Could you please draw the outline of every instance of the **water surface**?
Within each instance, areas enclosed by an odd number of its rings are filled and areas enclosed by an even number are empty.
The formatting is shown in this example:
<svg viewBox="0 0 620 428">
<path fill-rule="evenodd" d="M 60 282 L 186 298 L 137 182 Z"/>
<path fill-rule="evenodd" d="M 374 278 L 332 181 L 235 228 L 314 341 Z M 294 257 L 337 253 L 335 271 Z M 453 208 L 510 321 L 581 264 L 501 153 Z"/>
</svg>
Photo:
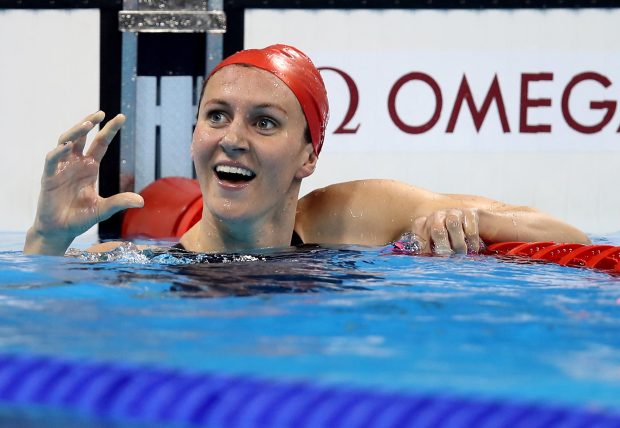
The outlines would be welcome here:
<svg viewBox="0 0 620 428">
<path fill-rule="evenodd" d="M 620 278 L 589 270 L 498 259 L 485 256 L 424 257 L 391 254 L 389 247 L 309 247 L 296 251 L 204 258 L 201 262 L 132 252 L 105 256 L 109 261 L 94 262 L 85 257 L 24 256 L 20 250 L 23 235 L 0 233 L 0 352 L 34 353 L 80 359 L 122 361 L 199 371 L 254 375 L 278 379 L 307 379 L 321 383 L 369 386 L 388 391 L 446 392 L 469 396 L 519 399 L 620 409 Z M 620 234 L 594 238 L 598 242 L 620 244 Z"/>
</svg>

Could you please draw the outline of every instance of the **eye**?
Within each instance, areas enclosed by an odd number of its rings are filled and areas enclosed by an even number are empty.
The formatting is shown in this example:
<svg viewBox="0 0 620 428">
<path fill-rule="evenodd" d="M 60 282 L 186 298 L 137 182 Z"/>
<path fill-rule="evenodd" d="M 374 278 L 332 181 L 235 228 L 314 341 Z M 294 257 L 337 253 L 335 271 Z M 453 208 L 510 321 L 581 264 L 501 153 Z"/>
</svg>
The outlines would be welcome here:
<svg viewBox="0 0 620 428">
<path fill-rule="evenodd" d="M 261 130 L 272 130 L 278 126 L 277 122 L 271 118 L 263 117 L 264 118 L 260 118 L 256 123 L 256 126 Z"/>
<path fill-rule="evenodd" d="M 226 122 L 226 116 L 222 111 L 216 110 L 211 111 L 207 112 L 207 117 L 210 122 L 215 125 L 222 124 Z"/>
</svg>

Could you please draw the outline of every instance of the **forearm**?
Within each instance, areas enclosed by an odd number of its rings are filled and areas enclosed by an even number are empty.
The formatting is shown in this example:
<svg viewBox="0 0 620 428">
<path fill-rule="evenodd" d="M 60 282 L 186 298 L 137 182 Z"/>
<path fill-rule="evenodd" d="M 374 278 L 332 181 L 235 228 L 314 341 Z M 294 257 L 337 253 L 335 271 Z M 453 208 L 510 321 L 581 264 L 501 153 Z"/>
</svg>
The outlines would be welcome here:
<svg viewBox="0 0 620 428">
<path fill-rule="evenodd" d="M 41 233 L 33 226 L 27 231 L 23 254 L 33 254 L 56 255 L 64 255 L 74 238 L 65 236 L 59 236 L 55 237 L 47 236 Z"/>
<path fill-rule="evenodd" d="M 518 241 L 530 242 L 537 241 L 552 241 L 560 243 L 590 243 L 589 239 L 583 232 L 576 228 L 537 210 L 525 207 L 514 207 L 509 209 L 498 211 L 482 209 L 478 210 L 479 222 L 479 234 L 482 240 L 487 244 L 499 242 Z"/>
</svg>

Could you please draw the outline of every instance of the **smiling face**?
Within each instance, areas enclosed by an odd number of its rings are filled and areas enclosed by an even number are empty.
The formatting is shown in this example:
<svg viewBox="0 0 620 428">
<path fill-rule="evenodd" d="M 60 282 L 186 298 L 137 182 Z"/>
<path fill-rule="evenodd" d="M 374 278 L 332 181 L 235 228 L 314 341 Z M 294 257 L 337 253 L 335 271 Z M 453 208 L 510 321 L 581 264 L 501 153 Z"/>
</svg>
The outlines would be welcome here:
<svg viewBox="0 0 620 428">
<path fill-rule="evenodd" d="M 300 105 L 292 91 L 281 81 L 269 72 L 257 68 L 238 65 L 231 65 L 221 69 L 210 78 L 205 88 L 193 137 L 192 152 L 198 179 L 202 189 L 204 204 L 203 219 L 230 222 L 243 222 L 251 226 L 252 222 L 261 222 L 275 227 L 284 222 L 293 223 L 301 179 L 311 174 L 316 164 L 316 156 L 304 137 L 306 121 Z"/>
</svg>

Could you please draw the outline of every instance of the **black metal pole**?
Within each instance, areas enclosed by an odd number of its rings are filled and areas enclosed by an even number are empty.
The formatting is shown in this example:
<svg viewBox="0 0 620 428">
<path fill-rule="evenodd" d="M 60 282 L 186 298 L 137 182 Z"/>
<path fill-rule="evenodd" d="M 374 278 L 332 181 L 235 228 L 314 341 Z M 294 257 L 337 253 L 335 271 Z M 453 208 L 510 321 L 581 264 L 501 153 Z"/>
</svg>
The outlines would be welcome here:
<svg viewBox="0 0 620 428">
<path fill-rule="evenodd" d="M 106 112 L 106 121 L 121 111 L 121 74 L 122 52 L 122 34 L 118 28 L 118 16 L 119 9 L 108 8 L 100 10 L 100 108 Z M 100 166 L 99 192 L 101 196 L 106 197 L 119 193 L 120 147 L 120 139 L 118 134 L 109 147 L 106 155 L 103 159 Z M 99 224 L 99 235 L 101 239 L 111 239 L 119 237 L 122 214 L 117 214 Z"/>
</svg>

